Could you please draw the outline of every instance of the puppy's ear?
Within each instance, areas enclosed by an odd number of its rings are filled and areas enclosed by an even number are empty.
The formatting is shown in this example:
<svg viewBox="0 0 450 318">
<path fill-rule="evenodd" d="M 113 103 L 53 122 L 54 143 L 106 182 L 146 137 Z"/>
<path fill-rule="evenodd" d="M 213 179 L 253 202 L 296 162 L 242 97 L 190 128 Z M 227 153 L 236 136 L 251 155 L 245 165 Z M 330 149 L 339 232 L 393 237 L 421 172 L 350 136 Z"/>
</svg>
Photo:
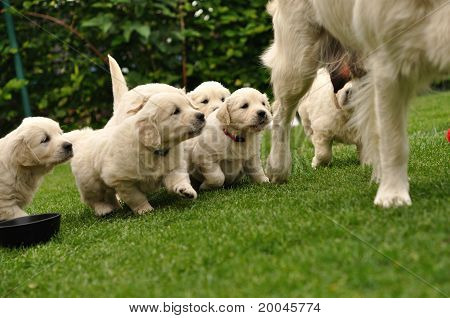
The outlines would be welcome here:
<svg viewBox="0 0 450 318">
<path fill-rule="evenodd" d="M 218 120 L 222 123 L 226 125 L 229 125 L 231 122 L 231 118 L 229 112 L 230 103 L 229 99 L 226 99 L 225 102 L 219 109 L 216 116 Z"/>
<path fill-rule="evenodd" d="M 35 153 L 33 153 L 30 147 L 27 143 L 26 137 L 22 136 L 19 136 L 15 143 L 13 147 L 13 151 L 12 156 L 19 166 L 35 166 L 39 164 L 38 158 L 37 158 Z"/>
<path fill-rule="evenodd" d="M 149 97 L 147 96 L 144 97 L 138 100 L 137 105 L 133 108 L 131 110 L 127 111 L 127 114 L 131 114 L 133 115 L 140 111 L 144 106 L 149 99 Z"/>
<path fill-rule="evenodd" d="M 337 101 L 340 107 L 343 108 L 349 104 L 351 97 L 352 91 L 352 87 L 347 82 L 346 86 L 337 93 L 336 96 Z"/>
<path fill-rule="evenodd" d="M 195 101 L 196 93 L 194 92 L 190 92 L 186 94 L 186 96 L 190 103 L 193 108 L 198 110 L 199 108 L 199 107 Z"/>
<path fill-rule="evenodd" d="M 146 118 L 148 119 L 144 119 L 137 122 L 137 125 L 139 133 L 139 140 L 145 147 L 152 148 L 157 148 L 161 146 L 161 138 L 158 130 L 156 126 L 153 121 L 153 120 Z"/>
</svg>

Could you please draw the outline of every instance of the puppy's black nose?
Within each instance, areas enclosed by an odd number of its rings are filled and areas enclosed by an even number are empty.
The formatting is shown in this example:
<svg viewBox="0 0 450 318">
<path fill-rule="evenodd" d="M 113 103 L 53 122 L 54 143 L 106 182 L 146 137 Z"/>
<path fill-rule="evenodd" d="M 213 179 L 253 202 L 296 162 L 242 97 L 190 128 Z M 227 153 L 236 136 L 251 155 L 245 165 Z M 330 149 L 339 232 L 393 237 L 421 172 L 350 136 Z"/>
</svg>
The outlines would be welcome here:
<svg viewBox="0 0 450 318">
<path fill-rule="evenodd" d="M 267 113 L 264 111 L 258 111 L 257 114 L 260 119 L 265 119 L 267 117 Z"/>
<path fill-rule="evenodd" d="M 72 144 L 68 142 L 64 142 L 62 145 L 62 148 L 67 152 L 72 152 Z"/>
<path fill-rule="evenodd" d="M 196 114 L 196 117 L 198 121 L 203 122 L 205 121 L 205 117 L 203 113 L 200 113 Z"/>
</svg>

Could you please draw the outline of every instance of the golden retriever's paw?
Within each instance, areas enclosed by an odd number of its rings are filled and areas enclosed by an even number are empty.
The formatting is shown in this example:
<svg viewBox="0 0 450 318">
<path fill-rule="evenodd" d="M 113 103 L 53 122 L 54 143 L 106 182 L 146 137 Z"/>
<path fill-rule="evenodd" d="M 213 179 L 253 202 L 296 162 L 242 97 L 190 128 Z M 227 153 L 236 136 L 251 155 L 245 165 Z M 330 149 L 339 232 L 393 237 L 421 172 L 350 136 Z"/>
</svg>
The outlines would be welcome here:
<svg viewBox="0 0 450 318">
<path fill-rule="evenodd" d="M 191 185 L 187 184 L 186 185 L 182 185 L 176 188 L 175 192 L 182 197 L 190 199 L 196 199 L 197 197 L 197 192 L 193 189 Z"/>
<path fill-rule="evenodd" d="M 410 206 L 412 202 L 408 191 L 402 190 L 404 191 L 388 191 L 379 189 L 374 201 L 374 204 L 383 208 L 387 208 L 405 206 Z"/>
<path fill-rule="evenodd" d="M 112 205 L 105 203 L 95 203 L 94 206 L 95 215 L 101 217 L 113 212 L 114 208 Z"/>
<path fill-rule="evenodd" d="M 139 215 L 143 215 L 155 209 L 147 202 L 145 202 L 140 206 L 134 209 L 133 208 L 134 213 L 138 214 Z"/>
<path fill-rule="evenodd" d="M 272 183 L 282 183 L 286 182 L 290 175 L 291 169 L 291 158 L 290 151 L 288 154 L 287 152 L 280 155 L 280 154 L 272 151 L 267 161 L 266 174 Z"/>
<path fill-rule="evenodd" d="M 279 165 L 280 164 L 274 165 L 270 164 L 270 161 L 267 165 L 266 170 L 266 174 L 270 181 L 270 182 L 275 183 L 286 183 L 290 175 L 290 164 L 285 166 Z"/>
</svg>

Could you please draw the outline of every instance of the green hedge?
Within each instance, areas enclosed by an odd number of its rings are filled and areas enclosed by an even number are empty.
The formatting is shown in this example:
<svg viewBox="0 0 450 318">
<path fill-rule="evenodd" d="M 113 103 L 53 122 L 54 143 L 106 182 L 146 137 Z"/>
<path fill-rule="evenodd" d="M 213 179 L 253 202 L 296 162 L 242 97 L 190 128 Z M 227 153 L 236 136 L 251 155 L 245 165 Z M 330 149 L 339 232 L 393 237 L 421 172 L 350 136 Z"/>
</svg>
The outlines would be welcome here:
<svg viewBox="0 0 450 318">
<path fill-rule="evenodd" d="M 108 66 L 102 58 L 109 54 L 113 55 L 122 67 L 128 69 L 126 76 L 130 87 L 140 84 L 154 82 L 166 83 L 180 87 L 184 85 L 182 66 L 185 59 L 186 86 L 189 91 L 203 81 L 212 80 L 220 81 L 231 90 L 249 85 L 266 92 L 270 89 L 268 72 L 260 64 L 259 55 L 270 43 L 272 36 L 271 20 L 265 11 L 266 0 L 245 1 L 223 0 L 172 1 L 122 0 L 95 1 L 73 0 L 35 0 L 27 1 L 11 0 L 14 22 L 26 75 L 26 82 L 16 80 L 13 61 L 13 54 L 6 36 L 0 38 L 0 131 L 1 135 L 17 126 L 23 116 L 19 90 L 22 85 L 28 83 L 33 115 L 48 116 L 58 121 L 65 130 L 83 126 L 101 127 L 112 114 L 112 96 Z M 0 20 L 0 30 L 7 30 L 3 16 Z"/>
</svg>

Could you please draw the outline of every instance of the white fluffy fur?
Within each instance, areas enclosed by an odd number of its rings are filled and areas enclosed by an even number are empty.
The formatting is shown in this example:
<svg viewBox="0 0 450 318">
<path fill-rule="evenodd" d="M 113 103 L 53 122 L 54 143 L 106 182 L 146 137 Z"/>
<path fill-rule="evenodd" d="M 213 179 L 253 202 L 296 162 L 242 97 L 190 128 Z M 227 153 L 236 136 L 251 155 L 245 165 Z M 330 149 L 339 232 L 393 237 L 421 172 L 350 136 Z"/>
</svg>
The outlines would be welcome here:
<svg viewBox="0 0 450 318">
<path fill-rule="evenodd" d="M 215 110 L 219 108 L 223 105 L 226 98 L 230 96 L 230 91 L 221 84 L 221 83 L 213 81 L 204 82 L 198 86 L 192 91 L 187 94 L 191 99 L 198 109 L 207 116 L 208 116 Z"/>
<path fill-rule="evenodd" d="M 411 204 L 407 171 L 408 154 L 407 125 L 407 112 L 409 101 L 418 88 L 429 83 L 433 79 L 450 70 L 450 6 L 447 0 L 337 0 L 329 1 L 307 0 L 274 0 L 269 6 L 274 26 L 274 42 L 262 58 L 265 65 L 271 68 L 271 76 L 276 99 L 280 100 L 281 106 L 275 115 L 271 151 L 268 161 L 267 175 L 275 182 L 285 181 L 289 175 L 291 163 L 289 144 L 290 123 L 300 98 L 308 91 L 320 62 L 321 51 L 328 46 L 332 35 L 346 48 L 361 55 L 368 74 L 358 83 L 354 80 L 355 119 L 354 123 L 362 140 L 363 147 L 362 159 L 374 166 L 375 177 L 380 183 L 374 204 L 384 207 L 407 205 Z"/>
<path fill-rule="evenodd" d="M 318 70 L 317 75 L 310 89 L 300 101 L 298 110 L 305 133 L 311 140 L 314 146 L 315 154 L 312 163 L 312 167 L 315 168 L 321 165 L 328 165 L 332 157 L 332 145 L 333 141 L 357 145 L 358 149 L 361 147 L 355 129 L 350 128 L 348 123 L 353 113 L 352 109 L 348 105 L 352 85 L 350 81 L 340 90 L 335 95 L 329 73 L 324 67 Z"/>
<path fill-rule="evenodd" d="M 72 145 L 62 136 L 62 132 L 58 123 L 50 119 L 41 117 L 31 117 L 23 120 L 22 124 L 16 129 L 0 140 L 0 220 L 5 220 L 28 215 L 23 210 L 26 205 L 30 203 L 45 174 L 51 171 L 54 166 L 67 160 L 72 156 Z"/>
<path fill-rule="evenodd" d="M 155 83 L 140 85 L 130 90 L 129 91 L 126 82 L 119 65 L 115 59 L 108 55 L 109 60 L 113 94 L 114 98 L 114 112 L 112 117 L 108 122 L 105 127 L 110 127 L 119 124 L 125 119 L 131 116 L 141 109 L 147 100 L 155 94 L 164 92 L 169 93 L 177 93 L 188 96 L 191 100 L 194 107 L 203 113 L 207 116 L 214 110 L 222 105 L 224 99 L 230 95 L 230 91 L 218 82 L 212 81 L 208 81 L 201 84 L 192 91 L 186 94 L 185 89 L 179 89 L 166 84 Z"/>
<path fill-rule="evenodd" d="M 140 85 L 130 90 L 129 91 L 126 82 L 119 65 L 114 58 L 108 55 L 111 76 L 114 101 L 113 103 L 114 107 L 114 111 L 113 115 L 106 125 L 105 127 L 111 127 L 117 125 L 127 118 L 138 112 L 148 100 L 152 96 L 158 93 L 176 93 L 185 95 L 185 90 L 176 88 L 166 84 L 155 83 Z"/>
<path fill-rule="evenodd" d="M 200 133 L 204 125 L 204 115 L 198 111 L 194 110 L 189 100 L 181 94 L 176 93 L 159 93 L 150 97 L 140 111 L 116 125 L 95 131 L 87 129 L 66 134 L 69 139 L 73 141 L 75 154 L 71 162 L 72 171 L 75 176 L 77 185 L 83 201 L 94 209 L 96 215 L 101 216 L 109 213 L 119 207 L 116 197 L 116 193 L 136 213 L 141 214 L 153 209 L 147 200 L 146 194 L 157 190 L 163 184 L 168 191 L 176 193 L 183 197 L 196 198 L 196 191 L 191 187 L 181 142 Z M 161 155 L 161 151 L 168 151 L 166 155 Z"/>
<path fill-rule="evenodd" d="M 261 183 L 270 181 L 265 175 L 260 162 L 260 133 L 271 121 L 270 106 L 266 95 L 252 88 L 243 88 L 236 91 L 225 100 L 225 104 L 211 114 L 207 119 L 207 123 L 201 135 L 185 143 L 185 148 L 189 157 L 190 169 L 193 178 L 201 182 L 200 189 L 212 189 L 237 182 L 245 173 L 255 182 Z M 245 142 L 238 142 L 234 141 L 224 133 L 223 129 L 235 136 L 245 137 Z M 262 111 L 265 115 L 264 119 L 257 115 Z M 247 108 L 241 108 L 246 104 Z"/>
</svg>

